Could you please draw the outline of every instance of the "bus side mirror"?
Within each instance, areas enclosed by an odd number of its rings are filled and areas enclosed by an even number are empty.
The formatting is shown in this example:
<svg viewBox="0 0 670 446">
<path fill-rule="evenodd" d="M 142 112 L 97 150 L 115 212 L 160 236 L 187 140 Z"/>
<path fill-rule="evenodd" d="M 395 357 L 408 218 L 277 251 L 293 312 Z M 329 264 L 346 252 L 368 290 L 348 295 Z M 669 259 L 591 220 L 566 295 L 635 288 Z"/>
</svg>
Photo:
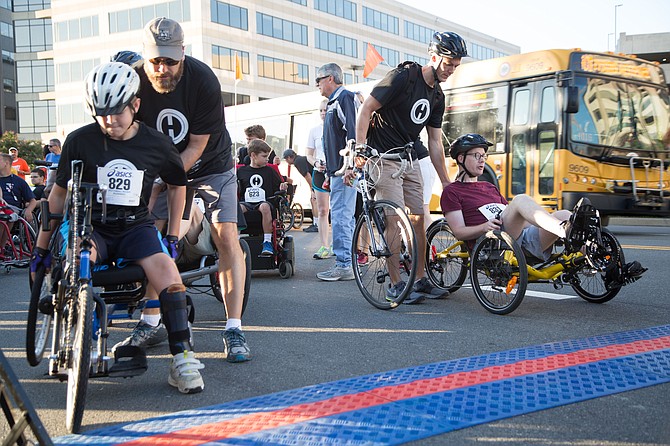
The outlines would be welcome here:
<svg viewBox="0 0 670 446">
<path fill-rule="evenodd" d="M 577 113 L 579 110 L 579 91 L 578 87 L 574 86 L 568 86 L 567 89 L 567 94 L 565 106 L 565 112 L 571 114 Z"/>
</svg>

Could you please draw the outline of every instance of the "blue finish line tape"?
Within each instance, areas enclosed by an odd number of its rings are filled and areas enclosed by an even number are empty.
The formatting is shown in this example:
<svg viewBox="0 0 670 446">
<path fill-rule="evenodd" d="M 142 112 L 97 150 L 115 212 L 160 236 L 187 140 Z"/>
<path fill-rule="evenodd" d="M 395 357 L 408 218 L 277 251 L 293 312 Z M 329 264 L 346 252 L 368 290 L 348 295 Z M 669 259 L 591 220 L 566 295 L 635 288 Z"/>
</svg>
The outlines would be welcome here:
<svg viewBox="0 0 670 446">
<path fill-rule="evenodd" d="M 670 381 L 670 325 L 548 344 L 420 366 L 322 384 L 114 426 L 85 433 L 56 438 L 55 445 L 172 445 L 325 444 L 358 445 L 365 443 L 390 445 L 408 442 L 487 422 Z"/>
</svg>

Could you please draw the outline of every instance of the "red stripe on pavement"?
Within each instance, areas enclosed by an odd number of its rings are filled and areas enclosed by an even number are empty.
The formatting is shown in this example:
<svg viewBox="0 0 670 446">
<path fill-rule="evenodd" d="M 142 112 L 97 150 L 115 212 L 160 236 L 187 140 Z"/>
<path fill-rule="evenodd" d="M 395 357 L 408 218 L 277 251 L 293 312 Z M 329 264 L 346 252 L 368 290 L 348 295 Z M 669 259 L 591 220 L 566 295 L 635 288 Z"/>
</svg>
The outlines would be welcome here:
<svg viewBox="0 0 670 446">
<path fill-rule="evenodd" d="M 128 446 L 170 445 L 175 446 L 195 446 L 219 439 L 229 438 L 289 425 L 346 412 L 456 389 L 574 366 L 670 348 L 670 336 L 583 350 L 496 366 L 490 366 L 477 370 L 455 373 L 441 377 L 424 379 L 402 384 L 382 387 L 359 393 L 339 396 L 316 402 L 301 404 L 274 411 L 257 413 L 164 434 L 145 437 L 121 444 Z"/>
</svg>

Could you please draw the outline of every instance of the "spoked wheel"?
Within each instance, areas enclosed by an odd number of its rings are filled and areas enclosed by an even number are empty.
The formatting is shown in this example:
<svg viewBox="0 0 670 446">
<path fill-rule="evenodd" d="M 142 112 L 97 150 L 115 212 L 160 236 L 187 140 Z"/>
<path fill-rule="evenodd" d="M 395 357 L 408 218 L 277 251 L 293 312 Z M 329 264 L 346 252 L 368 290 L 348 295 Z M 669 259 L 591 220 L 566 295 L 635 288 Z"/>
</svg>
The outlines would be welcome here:
<svg viewBox="0 0 670 446">
<path fill-rule="evenodd" d="M 467 276 L 469 256 L 466 245 L 455 238 L 447 223 L 443 218 L 433 223 L 427 230 L 426 269 L 427 275 L 432 284 L 437 287 L 448 291 L 452 293 L 459 289 L 463 284 Z"/>
<path fill-rule="evenodd" d="M 40 311 L 40 301 L 43 299 L 48 302 L 52 297 L 52 272 L 46 273 L 43 265 L 40 265 L 35 274 L 35 278 L 32 285 L 26 332 L 26 354 L 28 362 L 32 366 L 36 366 L 40 363 L 47 345 L 51 325 L 52 313 L 46 314 Z"/>
<path fill-rule="evenodd" d="M 242 314 L 244 314 L 245 309 L 246 309 L 249 297 L 251 284 L 251 274 L 252 270 L 251 257 L 251 251 L 246 241 L 240 237 L 239 242 L 244 256 L 245 266 L 245 275 L 244 292 Z M 223 303 L 223 296 L 219 280 L 218 279 L 218 273 L 212 273 L 209 277 L 211 287 L 217 300 Z"/>
<path fill-rule="evenodd" d="M 302 227 L 304 218 L 304 211 L 302 205 L 299 203 L 293 203 L 291 206 L 291 211 L 293 215 L 293 222 L 292 227 L 295 229 L 299 229 Z"/>
<path fill-rule="evenodd" d="M 405 299 L 412 289 L 416 273 L 417 263 L 417 251 L 415 234 L 408 217 L 400 207 L 389 201 L 379 200 L 371 204 L 369 215 L 362 214 L 357 221 L 353 236 L 352 249 L 354 277 L 359 288 L 366 300 L 377 308 L 385 310 L 395 308 Z"/>
<path fill-rule="evenodd" d="M 613 267 L 604 272 L 600 272 L 593 267 L 590 263 L 585 261 L 581 267 L 575 274 L 574 278 L 571 282 L 571 286 L 579 296 L 589 302 L 596 303 L 603 303 L 609 301 L 617 295 L 621 288 L 620 284 L 612 285 L 608 288 L 606 285 L 606 279 L 609 274 L 616 274 L 615 270 L 625 263 L 622 249 L 618 241 L 612 233 L 608 229 L 603 229 L 601 234 L 602 240 L 602 247 L 610 258 Z"/>
<path fill-rule="evenodd" d="M 8 241 L 8 247 L 7 252 L 11 266 L 17 268 L 26 268 L 30 265 L 30 261 L 36 238 L 36 234 L 33 226 L 25 220 L 20 217 L 15 223 Z"/>
<path fill-rule="evenodd" d="M 496 314 L 508 314 L 515 310 L 521 303 L 525 295 L 528 281 L 528 273 L 525 258 L 521 250 L 517 244 L 507 233 L 499 231 L 490 231 L 480 238 L 475 246 L 471 257 L 470 274 L 472 285 L 476 296 L 481 305 L 490 312 Z"/>
<path fill-rule="evenodd" d="M 288 202 L 282 202 L 280 205 L 280 215 L 282 223 L 283 228 L 285 232 L 293 228 L 295 215 L 290 207 L 289 208 Z"/>
<path fill-rule="evenodd" d="M 70 326 L 69 345 L 69 358 L 67 372 L 68 377 L 67 382 L 66 427 L 69 433 L 76 433 L 80 431 L 85 406 L 86 396 L 91 360 L 91 353 L 93 314 L 93 301 L 92 290 L 89 285 L 83 285 L 79 290 L 78 296 L 72 303 L 69 316 Z"/>
</svg>

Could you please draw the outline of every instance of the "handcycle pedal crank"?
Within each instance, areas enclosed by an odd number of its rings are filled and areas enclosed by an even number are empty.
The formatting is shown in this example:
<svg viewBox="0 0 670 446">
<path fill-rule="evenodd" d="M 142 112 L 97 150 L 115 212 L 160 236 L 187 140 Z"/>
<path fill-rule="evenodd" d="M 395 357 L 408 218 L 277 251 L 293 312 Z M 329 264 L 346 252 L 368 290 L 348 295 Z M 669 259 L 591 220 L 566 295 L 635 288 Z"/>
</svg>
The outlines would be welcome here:
<svg viewBox="0 0 670 446">
<path fill-rule="evenodd" d="M 141 348 L 136 346 L 118 346 L 114 353 L 114 362 L 107 372 L 107 376 L 112 377 L 122 377 L 124 378 L 137 376 L 142 374 L 147 371 L 148 367 L 145 351 Z"/>
</svg>

